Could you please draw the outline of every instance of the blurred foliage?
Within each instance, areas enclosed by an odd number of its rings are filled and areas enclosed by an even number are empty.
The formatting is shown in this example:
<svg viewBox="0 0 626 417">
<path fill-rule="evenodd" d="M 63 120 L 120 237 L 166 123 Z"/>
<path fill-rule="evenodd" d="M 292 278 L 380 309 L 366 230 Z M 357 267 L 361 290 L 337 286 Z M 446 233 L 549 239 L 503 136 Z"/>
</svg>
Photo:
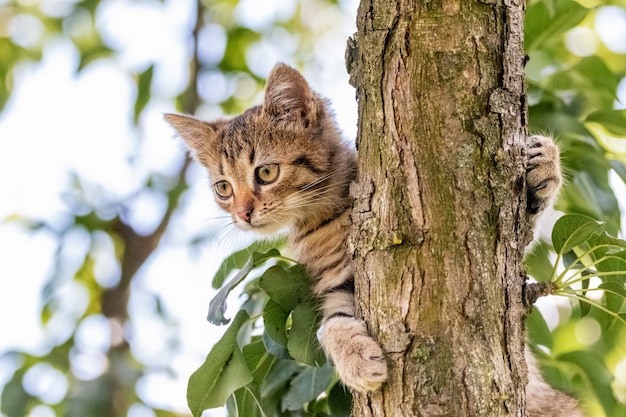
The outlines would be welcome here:
<svg viewBox="0 0 626 417">
<path fill-rule="evenodd" d="M 554 135 L 562 148 L 562 157 L 567 183 L 562 192 L 556 208 L 563 212 L 581 216 L 563 218 L 552 233 L 552 242 L 544 241 L 535 246 L 527 259 L 529 273 L 538 281 L 551 283 L 553 294 L 565 295 L 574 299 L 571 303 L 558 302 L 559 321 L 552 320 L 550 329 L 536 307 L 529 318 L 529 335 L 547 380 L 553 385 L 578 395 L 591 417 L 618 417 L 626 415 L 626 326 L 623 321 L 626 306 L 624 302 L 625 269 L 622 241 L 610 237 L 619 235 L 622 222 L 619 203 L 626 200 L 613 189 L 614 182 L 626 181 L 626 111 L 626 103 L 617 101 L 617 90 L 626 86 L 626 48 L 608 48 L 618 26 L 608 26 L 607 15 L 621 18 L 621 28 L 626 22 L 626 1 L 599 1 L 547 0 L 529 2 L 527 9 L 526 40 L 530 132 Z M 577 236 L 582 239 L 563 246 L 562 236 Z"/>
<path fill-rule="evenodd" d="M 167 174 L 152 171 L 137 194 L 146 189 L 165 198 L 167 206 L 155 230 L 141 234 L 126 214 L 135 195 L 119 198 L 73 173 L 65 191 L 66 211 L 50 219 L 25 218 L 18 213 L 8 219 L 36 233 L 53 235 L 57 246 L 54 266 L 42 295 L 41 322 L 44 329 L 57 329 L 39 352 L 7 351 L 0 358 L 16 365 L 2 391 L 0 409 L 6 417 L 39 416 L 130 416 L 129 409 L 139 406 L 143 414 L 161 417 L 187 415 L 178 411 L 160 409 L 139 396 L 135 387 L 144 375 L 160 371 L 173 372 L 167 361 L 181 342 L 175 336 L 158 364 L 143 362 L 132 353 L 133 341 L 126 330 L 134 319 L 127 306 L 136 273 L 159 246 L 173 216 L 184 201 L 188 163 L 183 161 L 177 171 Z M 601 34 L 601 15 L 626 13 L 625 0 L 530 0 L 527 7 L 526 41 L 530 131 L 550 133 L 560 139 L 568 180 L 557 208 L 565 213 L 578 214 L 602 222 L 602 232 L 615 237 L 620 229 L 619 200 L 608 177 L 626 181 L 626 114 L 615 95 L 626 74 L 626 53 L 610 49 Z M 245 281 L 243 312 L 234 318 L 226 335 L 232 343 L 216 344 L 207 359 L 219 358 L 212 368 L 201 367 L 191 380 L 190 402 L 197 416 L 203 408 L 227 400 L 229 415 L 256 416 L 264 409 L 267 415 L 349 415 L 349 395 L 332 375 L 329 366 L 311 360 L 289 342 L 287 330 L 298 329 L 295 310 L 284 304 L 284 294 L 266 283 L 285 273 L 301 276 L 292 264 L 273 252 L 275 264 L 261 278 Z M 290 2 L 261 23 L 250 25 L 242 17 L 240 4 L 234 0 L 197 1 L 195 18 L 189 22 L 188 84 L 171 100 L 180 112 L 209 114 L 238 113 L 256 102 L 268 70 L 277 59 L 308 67 L 325 56 L 315 49 L 337 20 L 331 17 L 345 12 L 341 1 L 317 0 Z M 626 329 L 618 320 L 612 320 L 598 305 L 619 314 L 625 311 L 622 299 L 606 296 L 593 298 L 597 305 L 574 302 L 565 307 L 565 317 L 550 329 L 536 309 L 529 317 L 530 336 L 551 384 L 580 395 L 592 417 L 622 417 L 626 412 Z M 17 71 L 26 63 L 40 60 L 45 49 L 58 38 L 70 41 L 80 57 L 76 69 L 79 74 L 95 62 L 106 60 L 125 68 L 136 85 L 135 101 L 129 118 L 145 136 L 141 118 L 153 98 L 157 62 L 134 70 L 122 61 L 118 45 L 106 39 L 98 19 L 111 0 L 37 1 L 0 0 L 0 112 L 11 98 Z M 215 377 L 214 370 L 229 371 L 246 375 L 234 385 L 221 387 L 213 402 L 195 404 L 192 381 Z M 556 252 L 549 242 L 538 243 L 529 257 L 529 269 L 538 281 L 552 282 Z M 88 328 L 107 329 L 107 341 L 100 351 L 88 351 L 77 342 L 81 332 Z M 150 295 L 144 308 L 162 321 L 168 333 L 176 335 L 176 326 L 157 295 Z M 558 291 L 587 296 L 601 283 L 591 279 L 559 282 Z M 99 282 L 95 271 L 97 260 L 105 256 L 117 265 L 117 277 L 108 283 Z M 237 258 L 227 258 L 220 280 L 224 281 L 229 273 L 244 266 L 253 252 L 268 253 L 255 246 Z M 85 360 L 104 364 L 98 377 L 85 377 L 77 364 Z M 560 259 L 578 268 L 584 261 L 563 253 Z M 167 1 L 145 0 L 141 3 L 159 9 Z M 188 246 L 197 245 L 209 236 L 193 236 Z M 41 390 L 32 389 L 33 381 L 49 381 Z M 78 292 L 85 303 L 69 303 Z M 312 309 L 300 312 L 310 322 Z M 224 85 L 223 92 L 205 85 Z M 582 267 L 580 276 L 590 273 Z"/>
<path fill-rule="evenodd" d="M 45 234 L 53 237 L 56 247 L 52 270 L 42 293 L 41 325 L 48 338 L 37 352 L 18 351 L 0 352 L 0 361 L 13 370 L 2 390 L 0 410 L 6 417 L 49 416 L 111 417 L 133 415 L 166 417 L 188 415 L 185 410 L 162 409 L 141 396 L 137 387 L 147 375 L 175 372 L 170 359 L 181 350 L 177 324 L 157 294 L 142 294 L 144 314 L 151 314 L 161 322 L 166 341 L 158 359 L 150 361 L 138 354 L 131 331 L 135 312 L 129 309 L 133 280 L 146 261 L 161 248 L 173 216 L 186 200 L 189 161 L 181 158 L 180 165 L 173 173 L 150 172 L 146 176 L 136 162 L 136 178 L 146 178 L 137 190 L 124 196 L 101 185 L 91 183 L 78 172 L 69 172 L 66 190 L 59 190 L 66 205 L 64 212 L 50 213 L 50 218 L 27 218 L 18 212 L 3 220 L 22 226 L 33 234 Z M 178 5 L 191 11 L 186 37 L 180 40 L 187 51 L 188 73 L 186 85 L 174 96 L 168 98 L 171 108 L 188 113 L 207 113 L 213 118 L 225 113 L 239 112 L 256 102 L 267 72 L 278 59 L 302 66 L 315 65 L 315 41 L 334 31 L 332 23 L 345 13 L 345 4 L 331 0 L 313 0 L 285 2 L 264 9 L 262 16 L 246 16 L 245 3 L 229 0 L 147 0 L 140 2 L 129 0 L 0 0 L 0 112 L 9 102 L 19 74 L 26 65 L 39 63 L 47 49 L 60 40 L 70 43 L 79 57 L 75 69 L 77 76 L 97 62 L 110 62 L 126 73 L 134 85 L 135 96 L 128 119 L 134 123 L 138 142 L 145 138 L 147 130 L 142 119 L 152 102 L 164 99 L 156 83 L 161 64 L 156 61 L 143 65 L 129 63 L 123 55 L 125 44 L 107 36 L 115 22 L 106 22 L 106 12 L 115 7 L 141 7 L 159 10 Z M 167 204 L 154 230 L 144 231 L 129 213 L 134 202 L 147 192 L 162 198 Z M 116 276 L 103 281 L 97 270 L 99 262 L 109 263 Z M 187 237 L 190 251 L 214 237 L 208 234 Z M 85 334 L 102 338 L 100 346 L 84 346 Z M 137 153 L 141 147 L 129 146 L 128 159 L 132 164 L 139 160 Z M 92 374 L 83 373 L 85 360 Z M 140 17 L 136 24 L 139 32 L 143 23 Z"/>
</svg>

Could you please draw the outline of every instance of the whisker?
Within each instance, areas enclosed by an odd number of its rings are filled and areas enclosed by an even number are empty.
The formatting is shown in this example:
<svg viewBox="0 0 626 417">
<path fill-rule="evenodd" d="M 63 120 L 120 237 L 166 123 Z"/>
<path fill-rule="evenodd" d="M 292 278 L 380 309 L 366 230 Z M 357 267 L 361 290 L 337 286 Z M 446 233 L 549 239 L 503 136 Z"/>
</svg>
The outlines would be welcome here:
<svg viewBox="0 0 626 417">
<path fill-rule="evenodd" d="M 216 222 L 223 223 L 224 220 L 227 219 L 232 219 L 232 216 L 229 214 L 224 214 L 226 215 L 219 216 L 215 216 L 209 217 L 203 220 L 203 222 L 208 223 L 212 222 Z"/>
</svg>

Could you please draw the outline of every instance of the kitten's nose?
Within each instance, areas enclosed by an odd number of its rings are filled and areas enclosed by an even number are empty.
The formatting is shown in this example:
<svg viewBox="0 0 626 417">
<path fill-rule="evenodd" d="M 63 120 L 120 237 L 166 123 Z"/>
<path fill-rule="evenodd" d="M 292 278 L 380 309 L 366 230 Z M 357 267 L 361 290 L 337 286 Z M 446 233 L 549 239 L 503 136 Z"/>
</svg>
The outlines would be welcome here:
<svg viewBox="0 0 626 417">
<path fill-rule="evenodd" d="M 247 207 L 241 209 L 237 211 L 237 216 L 242 220 L 248 223 L 250 223 L 253 209 L 249 207 Z"/>
<path fill-rule="evenodd" d="M 255 202 L 253 196 L 248 194 L 243 193 L 240 195 L 235 197 L 235 204 L 236 216 L 245 222 L 250 224 L 252 215 L 254 210 Z"/>
</svg>

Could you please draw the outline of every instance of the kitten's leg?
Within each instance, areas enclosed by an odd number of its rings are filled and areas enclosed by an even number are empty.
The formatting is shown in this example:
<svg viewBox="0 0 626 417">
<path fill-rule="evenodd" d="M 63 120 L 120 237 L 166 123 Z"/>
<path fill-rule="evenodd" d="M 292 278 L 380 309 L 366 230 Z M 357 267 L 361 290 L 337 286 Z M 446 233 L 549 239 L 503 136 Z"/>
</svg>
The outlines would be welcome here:
<svg viewBox="0 0 626 417">
<path fill-rule="evenodd" d="M 526 172 L 527 190 L 527 211 L 531 216 L 535 216 L 551 205 L 558 192 L 562 182 L 559 150 L 551 138 L 542 136 L 535 135 L 528 138 L 528 160 Z"/>
<path fill-rule="evenodd" d="M 373 391 L 379 388 L 387 379 L 387 365 L 385 356 L 380 346 L 368 333 L 365 322 L 354 317 L 354 295 L 353 290 L 343 287 L 329 291 L 323 296 L 322 307 L 324 315 L 319 332 L 320 342 L 325 352 L 331 358 L 342 381 L 345 385 L 362 392 Z"/>
<path fill-rule="evenodd" d="M 295 232 L 290 240 L 300 262 L 306 265 L 314 283 L 313 291 L 319 301 L 322 313 L 322 320 L 318 335 L 320 343 L 326 354 L 333 363 L 343 383 L 356 390 L 364 392 L 376 390 L 387 380 L 387 362 L 380 345 L 369 335 L 365 321 L 355 318 L 354 275 L 354 267 L 352 259 L 347 253 L 347 246 L 345 241 L 351 226 L 351 210 L 347 210 L 339 216 L 335 215 L 316 226 L 309 226 Z"/>
<path fill-rule="evenodd" d="M 528 161 L 526 174 L 527 188 L 527 211 L 533 221 L 545 209 L 552 204 L 562 183 L 562 179 L 559 150 L 551 138 L 537 135 L 528 138 Z M 549 386 L 542 378 L 535 359 L 526 347 L 526 360 L 528 367 L 528 383 L 526 389 L 528 417 L 584 417 L 575 399 Z"/>
</svg>

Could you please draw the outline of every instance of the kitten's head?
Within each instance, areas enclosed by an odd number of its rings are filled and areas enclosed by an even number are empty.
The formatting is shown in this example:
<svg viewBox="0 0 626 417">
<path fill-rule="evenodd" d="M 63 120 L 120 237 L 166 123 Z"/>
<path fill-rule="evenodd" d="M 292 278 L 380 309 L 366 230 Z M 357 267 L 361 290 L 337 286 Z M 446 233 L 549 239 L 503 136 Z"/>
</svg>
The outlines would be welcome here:
<svg viewBox="0 0 626 417">
<path fill-rule="evenodd" d="M 234 118 L 207 122 L 187 116 L 168 114 L 164 117 L 185 141 L 196 160 L 207 168 L 216 201 L 225 210 L 231 214 L 234 224 L 239 228 L 265 234 L 273 233 L 284 228 L 305 224 L 337 208 L 346 197 L 347 187 L 354 174 L 354 159 L 350 150 L 343 144 L 325 100 L 311 90 L 304 78 L 295 70 L 279 63 L 268 76 L 264 104 L 253 108 Z"/>
</svg>

